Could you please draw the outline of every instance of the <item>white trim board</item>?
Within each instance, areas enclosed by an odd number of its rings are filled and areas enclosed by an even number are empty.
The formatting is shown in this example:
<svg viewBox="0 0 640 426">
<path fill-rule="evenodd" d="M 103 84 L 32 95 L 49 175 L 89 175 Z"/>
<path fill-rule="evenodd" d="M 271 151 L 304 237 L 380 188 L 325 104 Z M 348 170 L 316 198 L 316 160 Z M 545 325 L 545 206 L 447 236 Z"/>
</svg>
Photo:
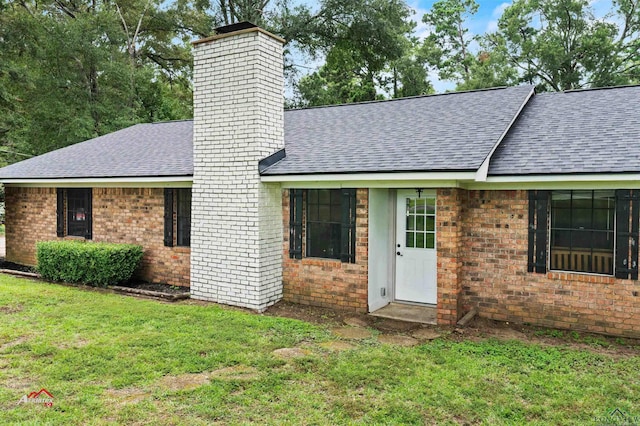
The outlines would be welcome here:
<svg viewBox="0 0 640 426">
<path fill-rule="evenodd" d="M 538 189 L 591 189 L 595 188 L 610 189 L 640 188 L 640 173 L 618 174 L 550 175 L 498 176 L 489 176 L 486 181 L 475 181 L 476 172 L 443 172 L 441 173 L 382 173 L 348 174 L 262 176 L 261 181 L 265 183 L 281 183 L 283 188 L 411 188 L 451 188 L 495 190 Z M 164 177 L 71 178 L 55 179 L 2 179 L 0 182 L 8 186 L 21 187 L 185 187 L 192 187 L 192 176 L 166 176 Z"/>
<path fill-rule="evenodd" d="M 329 188 L 352 187 L 393 188 L 405 188 L 428 187 L 432 188 L 447 187 L 460 187 L 463 181 L 474 181 L 476 172 L 399 172 L 397 173 L 364 173 L 342 174 L 322 174 L 262 176 L 260 180 L 264 183 L 271 182 L 280 182 L 284 188 L 309 188 L 318 187 Z"/>
<path fill-rule="evenodd" d="M 192 177 L 188 176 L 178 176 L 176 177 L 168 176 L 166 177 L 141 177 L 119 178 L 74 178 L 52 179 L 4 179 L 0 181 L 7 186 L 18 187 L 192 187 Z"/>
<path fill-rule="evenodd" d="M 344 187 L 373 188 L 459 188 L 473 190 L 563 189 L 615 189 L 636 188 L 640 187 L 640 174 L 595 174 L 573 175 L 538 175 L 516 176 L 489 176 L 486 181 L 475 181 L 475 173 L 440 174 L 431 173 L 355 174 L 266 176 L 262 176 L 262 182 L 280 182 L 283 188 L 340 188 Z"/>
</svg>

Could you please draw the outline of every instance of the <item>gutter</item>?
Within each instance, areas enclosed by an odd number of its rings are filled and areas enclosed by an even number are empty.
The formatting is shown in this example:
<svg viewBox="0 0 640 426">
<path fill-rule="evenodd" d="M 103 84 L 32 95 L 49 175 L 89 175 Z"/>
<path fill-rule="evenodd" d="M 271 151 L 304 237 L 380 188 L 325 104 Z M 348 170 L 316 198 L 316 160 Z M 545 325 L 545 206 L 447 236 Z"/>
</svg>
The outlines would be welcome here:
<svg viewBox="0 0 640 426">
<path fill-rule="evenodd" d="M 194 178 L 191 176 L 159 176 L 151 177 L 100 177 L 68 178 L 0 178 L 0 183 L 7 185 L 11 185 L 29 187 L 84 187 L 88 186 L 95 187 L 165 187 L 190 187 Z"/>
</svg>

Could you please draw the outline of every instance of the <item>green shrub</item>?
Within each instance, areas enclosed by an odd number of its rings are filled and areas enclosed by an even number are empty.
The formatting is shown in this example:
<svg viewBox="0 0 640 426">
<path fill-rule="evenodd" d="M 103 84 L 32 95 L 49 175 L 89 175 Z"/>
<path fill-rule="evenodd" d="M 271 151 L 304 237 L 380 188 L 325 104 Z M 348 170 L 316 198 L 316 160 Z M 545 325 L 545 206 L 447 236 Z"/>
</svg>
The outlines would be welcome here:
<svg viewBox="0 0 640 426">
<path fill-rule="evenodd" d="M 66 241 L 46 241 L 37 243 L 37 268 L 42 277 L 51 281 L 61 281 L 73 283 L 81 283 L 101 287 L 117 284 L 129 280 L 142 259 L 143 249 L 140 245 L 103 243 L 64 240 Z"/>
</svg>

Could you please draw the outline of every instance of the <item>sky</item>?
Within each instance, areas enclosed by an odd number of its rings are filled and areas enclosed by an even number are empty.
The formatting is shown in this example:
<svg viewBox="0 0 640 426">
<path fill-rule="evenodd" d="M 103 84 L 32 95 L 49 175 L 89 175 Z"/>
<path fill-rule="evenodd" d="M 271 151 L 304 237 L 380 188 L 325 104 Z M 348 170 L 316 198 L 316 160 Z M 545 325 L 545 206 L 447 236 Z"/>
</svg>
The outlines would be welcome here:
<svg viewBox="0 0 640 426">
<path fill-rule="evenodd" d="M 473 16 L 469 22 L 469 29 L 472 34 L 482 34 L 496 30 L 498 21 L 504 11 L 511 3 L 511 1 L 499 0 L 475 0 L 479 5 L 478 12 Z M 422 17 L 431 7 L 435 0 L 407 0 L 407 3 L 414 12 L 412 19 L 417 23 L 416 34 L 420 37 L 424 37 L 428 34 L 429 30 L 426 25 L 422 22 Z M 611 0 L 590 0 L 590 4 L 594 10 L 596 17 L 601 18 L 605 16 L 612 8 L 612 4 Z M 453 89 L 455 85 L 449 82 L 440 81 L 435 73 L 429 76 L 436 92 L 442 92 Z M 322 64 L 321 60 L 317 61 L 313 61 L 309 59 L 297 58 L 296 62 L 308 68 L 303 68 L 302 70 L 312 71 L 318 68 Z M 303 3 L 312 7 L 317 6 L 318 2 L 314 0 L 299 0 L 298 3 Z"/>
</svg>

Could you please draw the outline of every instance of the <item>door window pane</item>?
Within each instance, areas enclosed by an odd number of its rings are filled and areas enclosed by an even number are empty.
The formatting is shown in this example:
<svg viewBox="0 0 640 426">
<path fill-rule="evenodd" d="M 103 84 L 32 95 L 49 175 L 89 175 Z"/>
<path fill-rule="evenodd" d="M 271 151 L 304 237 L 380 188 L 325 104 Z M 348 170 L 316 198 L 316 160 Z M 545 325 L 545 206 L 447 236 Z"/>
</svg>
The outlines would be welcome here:
<svg viewBox="0 0 640 426">
<path fill-rule="evenodd" d="M 435 197 L 424 197 L 420 198 L 406 198 L 406 238 L 405 245 L 409 248 L 427 248 L 431 249 L 435 248 Z"/>
</svg>

